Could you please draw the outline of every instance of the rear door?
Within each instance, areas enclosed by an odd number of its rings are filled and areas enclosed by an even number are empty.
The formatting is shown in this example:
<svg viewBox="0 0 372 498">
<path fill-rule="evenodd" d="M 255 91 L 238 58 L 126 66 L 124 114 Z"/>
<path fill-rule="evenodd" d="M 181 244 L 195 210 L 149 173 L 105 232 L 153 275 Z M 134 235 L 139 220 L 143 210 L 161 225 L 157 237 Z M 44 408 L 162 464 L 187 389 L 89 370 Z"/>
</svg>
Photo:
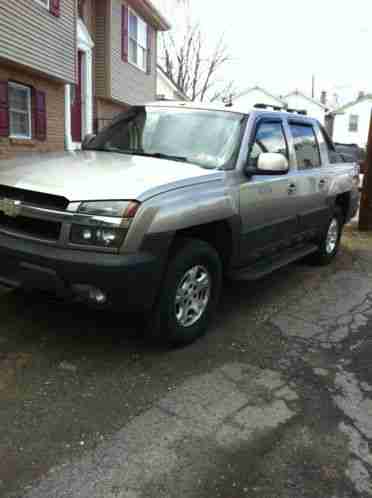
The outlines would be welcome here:
<svg viewBox="0 0 372 498">
<path fill-rule="evenodd" d="M 293 140 L 294 156 L 297 166 L 297 170 L 295 174 L 296 180 L 296 208 L 298 216 L 298 230 L 300 234 L 311 238 L 321 230 L 328 221 L 330 209 L 328 203 L 328 193 L 330 177 L 325 166 L 323 169 L 323 164 L 319 143 L 318 128 L 315 121 L 289 120 L 289 129 Z"/>
</svg>

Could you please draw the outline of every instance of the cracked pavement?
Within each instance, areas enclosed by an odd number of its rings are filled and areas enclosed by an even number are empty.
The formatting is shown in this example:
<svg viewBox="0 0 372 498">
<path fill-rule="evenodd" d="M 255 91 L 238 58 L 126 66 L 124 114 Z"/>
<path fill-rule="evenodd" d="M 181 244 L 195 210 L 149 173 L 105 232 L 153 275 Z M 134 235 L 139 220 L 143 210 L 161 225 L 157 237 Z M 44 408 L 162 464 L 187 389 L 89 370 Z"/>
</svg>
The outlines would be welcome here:
<svg viewBox="0 0 372 498">
<path fill-rule="evenodd" d="M 47 302 L 41 297 L 4 293 L 0 298 L 2 325 L 0 331 L 0 496 L 6 498 L 80 497 L 129 498 L 176 497 L 343 498 L 372 496 L 372 338 L 372 237 L 347 228 L 340 255 L 331 266 L 318 268 L 303 262 L 288 267 L 258 282 L 228 284 L 212 329 L 205 338 L 183 350 L 165 351 L 147 343 L 141 332 L 137 317 L 95 312 L 55 302 Z"/>
</svg>

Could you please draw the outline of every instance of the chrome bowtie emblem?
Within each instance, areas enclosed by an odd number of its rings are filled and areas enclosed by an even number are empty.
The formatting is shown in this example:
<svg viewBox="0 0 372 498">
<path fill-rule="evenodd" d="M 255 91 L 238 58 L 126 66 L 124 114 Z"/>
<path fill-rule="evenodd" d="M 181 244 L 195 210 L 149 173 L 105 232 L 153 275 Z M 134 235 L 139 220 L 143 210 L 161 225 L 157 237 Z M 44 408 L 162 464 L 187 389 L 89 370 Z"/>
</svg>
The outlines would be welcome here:
<svg viewBox="0 0 372 498">
<path fill-rule="evenodd" d="M 10 217 L 16 217 L 20 214 L 22 202 L 20 201 L 7 198 L 2 198 L 4 199 L 0 199 L 0 211 L 2 212 L 6 215 Z"/>
</svg>

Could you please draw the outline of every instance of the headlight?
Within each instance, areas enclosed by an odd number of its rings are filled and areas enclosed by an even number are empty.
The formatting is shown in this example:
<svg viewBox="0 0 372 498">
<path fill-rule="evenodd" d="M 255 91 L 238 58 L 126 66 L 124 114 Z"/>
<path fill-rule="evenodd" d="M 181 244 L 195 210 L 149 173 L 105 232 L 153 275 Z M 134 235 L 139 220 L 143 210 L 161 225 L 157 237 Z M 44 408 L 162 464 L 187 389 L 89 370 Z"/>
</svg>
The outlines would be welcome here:
<svg viewBox="0 0 372 498">
<path fill-rule="evenodd" d="M 71 242 L 75 244 L 97 246 L 111 248 L 119 248 L 123 240 L 127 230 L 122 228 L 100 227 L 96 227 L 73 224 L 71 228 L 70 238 Z"/>
<path fill-rule="evenodd" d="M 89 201 L 85 202 L 76 202 L 70 203 L 68 210 L 83 214 L 92 215 L 111 217 L 129 218 L 133 218 L 139 206 L 139 203 L 135 201 Z"/>
<path fill-rule="evenodd" d="M 129 226 L 138 209 L 140 204 L 135 201 L 89 201 L 85 202 L 74 202 L 69 204 L 68 210 L 76 213 L 75 219 L 72 223 L 70 235 L 70 241 L 75 244 L 95 246 L 111 248 L 119 248 L 123 241 Z"/>
</svg>

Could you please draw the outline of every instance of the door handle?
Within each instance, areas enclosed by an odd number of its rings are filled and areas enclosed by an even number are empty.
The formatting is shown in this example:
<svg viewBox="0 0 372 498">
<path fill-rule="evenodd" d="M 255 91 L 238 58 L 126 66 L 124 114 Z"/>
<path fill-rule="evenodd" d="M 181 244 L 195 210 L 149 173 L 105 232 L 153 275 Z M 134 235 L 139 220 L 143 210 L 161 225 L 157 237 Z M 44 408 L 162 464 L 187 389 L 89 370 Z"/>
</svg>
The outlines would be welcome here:
<svg viewBox="0 0 372 498">
<path fill-rule="evenodd" d="M 319 182 L 319 187 L 322 188 L 326 186 L 327 184 L 327 180 L 325 179 L 321 179 Z"/>
<path fill-rule="evenodd" d="M 294 183 L 292 183 L 288 185 L 288 194 L 290 195 L 296 192 L 297 188 L 296 184 Z"/>
</svg>

